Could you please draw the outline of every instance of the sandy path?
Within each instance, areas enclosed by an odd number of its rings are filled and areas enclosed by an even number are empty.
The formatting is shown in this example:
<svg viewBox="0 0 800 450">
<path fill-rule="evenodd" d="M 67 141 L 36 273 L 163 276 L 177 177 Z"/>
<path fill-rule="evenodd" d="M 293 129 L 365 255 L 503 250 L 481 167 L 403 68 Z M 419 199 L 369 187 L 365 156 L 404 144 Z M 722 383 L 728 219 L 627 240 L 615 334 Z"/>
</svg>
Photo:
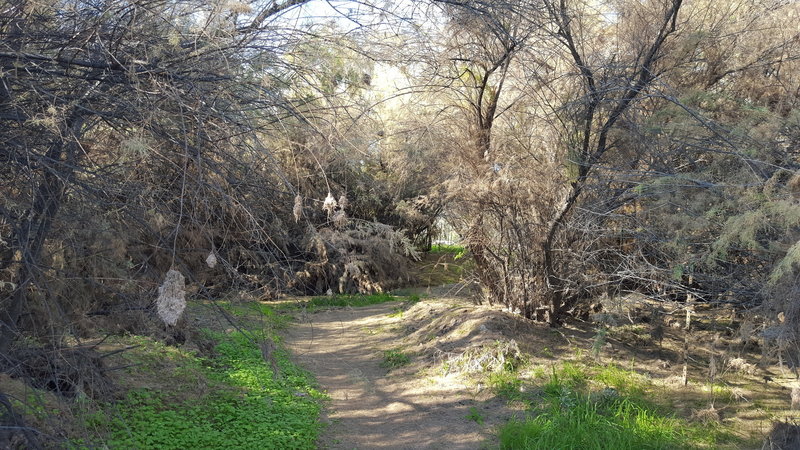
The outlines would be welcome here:
<svg viewBox="0 0 800 450">
<path fill-rule="evenodd" d="M 331 397 L 324 417 L 330 424 L 320 443 L 323 448 L 347 449 L 473 449 L 485 447 L 487 439 L 491 437 L 491 424 L 480 425 L 466 418 L 472 406 L 482 411 L 496 408 L 495 402 L 479 402 L 474 400 L 474 390 L 451 378 L 420 375 L 420 360 L 408 366 L 390 371 L 380 366 L 384 350 L 401 347 L 403 335 L 402 319 L 387 317 L 400 303 L 395 302 L 360 308 L 329 310 L 308 314 L 285 333 L 286 343 L 298 362 L 316 375 L 320 384 Z"/>
</svg>

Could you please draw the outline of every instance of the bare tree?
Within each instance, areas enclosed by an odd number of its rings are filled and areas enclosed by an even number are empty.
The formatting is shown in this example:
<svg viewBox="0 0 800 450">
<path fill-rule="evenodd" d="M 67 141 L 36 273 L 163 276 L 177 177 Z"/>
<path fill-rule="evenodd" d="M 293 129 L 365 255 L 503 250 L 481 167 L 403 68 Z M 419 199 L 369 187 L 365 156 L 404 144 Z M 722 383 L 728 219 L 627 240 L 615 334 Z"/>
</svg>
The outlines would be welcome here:
<svg viewBox="0 0 800 450">
<path fill-rule="evenodd" d="M 142 230 L 149 230 L 147 211 L 169 212 L 172 231 L 160 236 L 155 246 L 172 249 L 171 264 L 175 263 L 178 239 L 202 217 L 199 208 L 218 219 L 224 219 L 212 210 L 225 203 L 241 217 L 247 218 L 244 193 L 231 171 L 255 157 L 269 164 L 269 153 L 248 135 L 281 114 L 292 114 L 291 108 L 260 82 L 284 38 L 272 22 L 278 15 L 304 1 L 267 2 L 253 9 L 245 5 L 231 9 L 219 2 L 74 2 L 46 4 L 21 0 L 4 4 L 0 29 L 4 39 L 0 51 L 0 118 L 3 122 L 3 167 L 0 171 L 4 256 L 0 266 L 6 276 L 0 310 L 0 352 L 6 353 L 16 335 L 18 323 L 32 296 L 45 291 L 46 274 L 58 269 L 44 252 L 53 231 L 63 233 L 81 222 L 69 222 L 81 215 L 81 200 L 116 212 L 118 220 L 138 222 Z M 277 179 L 270 182 L 277 191 L 291 190 Z M 202 203 L 206 194 L 223 203 L 216 206 Z M 161 189 L 146 188 L 148 182 L 155 182 Z"/>
</svg>

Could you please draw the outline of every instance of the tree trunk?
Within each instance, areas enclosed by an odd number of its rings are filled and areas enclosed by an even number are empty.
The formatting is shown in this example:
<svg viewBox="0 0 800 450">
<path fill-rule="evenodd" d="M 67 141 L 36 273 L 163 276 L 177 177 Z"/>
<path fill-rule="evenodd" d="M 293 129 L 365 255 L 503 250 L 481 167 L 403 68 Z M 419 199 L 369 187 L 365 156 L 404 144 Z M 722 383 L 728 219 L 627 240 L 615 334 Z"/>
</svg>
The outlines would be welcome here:
<svg viewBox="0 0 800 450">
<path fill-rule="evenodd" d="M 70 137 L 69 141 L 57 138 L 45 155 L 45 159 L 49 160 L 51 169 L 43 174 L 37 189 L 33 205 L 23 216 L 16 242 L 12 243 L 21 254 L 16 275 L 16 287 L 8 298 L 8 305 L 0 314 L 0 354 L 6 354 L 17 335 L 18 323 L 28 301 L 28 290 L 34 280 L 39 265 L 43 247 L 51 229 L 52 224 L 63 201 L 69 182 L 73 176 L 78 147 L 77 143 L 84 120 L 78 117 L 68 122 L 63 134 Z"/>
</svg>

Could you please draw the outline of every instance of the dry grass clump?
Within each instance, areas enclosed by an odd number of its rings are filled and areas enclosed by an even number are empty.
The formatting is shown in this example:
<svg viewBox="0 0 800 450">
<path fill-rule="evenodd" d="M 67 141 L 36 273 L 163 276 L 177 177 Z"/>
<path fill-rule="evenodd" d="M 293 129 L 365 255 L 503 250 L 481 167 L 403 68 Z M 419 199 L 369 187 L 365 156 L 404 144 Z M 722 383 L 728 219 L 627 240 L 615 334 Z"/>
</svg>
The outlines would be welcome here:
<svg viewBox="0 0 800 450">
<path fill-rule="evenodd" d="M 301 195 L 296 195 L 294 201 L 293 208 L 292 213 L 293 211 L 293 216 L 295 220 L 295 223 L 299 222 L 300 218 L 302 217 L 303 209 L 303 199 Z"/>
<path fill-rule="evenodd" d="M 773 426 L 762 447 L 762 450 L 787 450 L 800 448 L 800 426 L 786 422 L 776 422 Z"/>
<path fill-rule="evenodd" d="M 520 366 L 524 360 L 523 355 L 514 339 L 506 341 L 502 341 L 498 340 L 493 343 L 487 343 L 469 348 L 460 354 L 453 356 L 447 356 L 443 365 L 446 373 L 495 373 L 515 368 Z"/>
<path fill-rule="evenodd" d="M 698 410 L 693 410 L 691 417 L 696 421 L 705 424 L 720 423 L 721 421 L 720 410 L 710 406 L 709 408 Z"/>
<path fill-rule="evenodd" d="M 740 357 L 736 357 L 728 360 L 726 364 L 727 369 L 741 374 L 752 375 L 756 372 L 756 366 L 753 364 L 748 362 L 744 359 Z"/>
<path fill-rule="evenodd" d="M 207 266 L 212 269 L 216 267 L 218 260 L 214 252 L 213 251 L 208 254 L 208 255 L 205 261 Z"/>
</svg>

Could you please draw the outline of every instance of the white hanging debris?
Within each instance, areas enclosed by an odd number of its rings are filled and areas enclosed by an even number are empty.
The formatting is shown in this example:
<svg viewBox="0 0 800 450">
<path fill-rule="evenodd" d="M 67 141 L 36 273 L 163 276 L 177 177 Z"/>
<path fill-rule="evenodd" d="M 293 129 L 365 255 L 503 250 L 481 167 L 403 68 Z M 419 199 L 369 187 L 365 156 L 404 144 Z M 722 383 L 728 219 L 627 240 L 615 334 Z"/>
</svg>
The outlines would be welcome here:
<svg viewBox="0 0 800 450">
<path fill-rule="evenodd" d="M 186 307 L 185 293 L 185 278 L 179 271 L 172 269 L 167 272 L 164 282 L 158 289 L 159 293 L 157 300 L 157 313 L 164 323 L 169 326 L 175 326 Z"/>
<path fill-rule="evenodd" d="M 326 295 L 329 297 L 333 296 L 333 293 L 331 289 L 330 288 L 326 291 Z"/>
<path fill-rule="evenodd" d="M 205 261 L 208 266 L 208 267 L 213 269 L 217 264 L 217 258 L 214 252 L 212 250 L 207 257 Z"/>
<path fill-rule="evenodd" d="M 293 213 L 296 223 L 301 219 L 303 207 L 302 202 L 302 198 L 300 195 L 296 195 L 294 202 Z"/>
<path fill-rule="evenodd" d="M 346 213 L 341 209 L 336 211 L 333 215 L 332 219 L 331 219 L 335 227 L 342 228 L 346 226 L 348 221 Z"/>
<path fill-rule="evenodd" d="M 327 212 L 329 216 L 333 213 L 337 206 L 337 202 L 336 201 L 330 192 L 329 192 L 323 204 L 322 209 Z"/>
<path fill-rule="evenodd" d="M 349 202 L 346 196 L 347 195 L 342 194 L 339 199 L 338 202 L 339 207 L 342 211 L 346 210 L 349 205 Z"/>
</svg>

